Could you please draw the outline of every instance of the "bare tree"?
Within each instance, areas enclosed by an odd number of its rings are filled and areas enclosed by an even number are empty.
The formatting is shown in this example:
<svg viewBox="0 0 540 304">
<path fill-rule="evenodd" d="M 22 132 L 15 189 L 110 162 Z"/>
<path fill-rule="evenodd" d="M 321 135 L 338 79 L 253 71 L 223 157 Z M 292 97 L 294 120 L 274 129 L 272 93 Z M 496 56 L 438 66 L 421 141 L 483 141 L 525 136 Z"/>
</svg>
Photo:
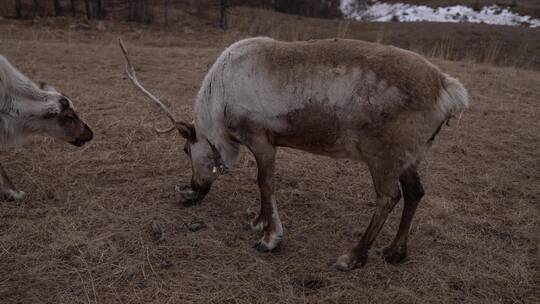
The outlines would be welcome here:
<svg viewBox="0 0 540 304">
<path fill-rule="evenodd" d="M 92 12 L 92 18 L 99 18 L 99 14 L 97 1 L 95 0 L 90 0 L 90 4 Z"/>
<path fill-rule="evenodd" d="M 100 8 L 101 10 L 100 0 L 92 0 L 93 5 L 94 17 L 98 19 L 101 19 L 101 15 Z"/>
<path fill-rule="evenodd" d="M 16 18 L 21 19 L 22 17 L 22 7 L 21 0 L 15 0 L 15 6 Z"/>
<path fill-rule="evenodd" d="M 90 0 L 85 0 L 85 5 L 86 15 L 87 19 L 91 19 L 92 17 L 92 13 L 91 9 Z"/>
<path fill-rule="evenodd" d="M 228 5 L 228 1 L 226 0 L 220 0 L 220 26 L 222 29 L 226 29 L 228 25 L 227 22 Z"/>
<path fill-rule="evenodd" d="M 34 17 L 37 16 L 38 16 L 39 12 L 39 0 L 33 0 L 34 6 Z"/>
<path fill-rule="evenodd" d="M 62 8 L 60 2 L 60 0 L 53 0 L 54 6 L 55 15 L 57 16 L 61 16 L 62 14 Z"/>
<path fill-rule="evenodd" d="M 151 5 L 151 1 L 147 0 L 127 0 L 128 21 L 142 22 L 148 24 L 152 22 L 153 18 L 153 11 Z"/>
<path fill-rule="evenodd" d="M 98 19 L 104 19 L 106 14 L 105 6 L 103 0 L 93 0 L 94 2 L 95 10 L 95 17 Z"/>
<path fill-rule="evenodd" d="M 71 4 L 71 11 L 72 17 L 75 17 L 76 15 L 76 7 L 75 0 L 70 0 Z"/>
<path fill-rule="evenodd" d="M 164 22 L 167 27 L 168 25 L 168 14 L 169 10 L 170 2 L 169 0 L 164 0 Z"/>
</svg>

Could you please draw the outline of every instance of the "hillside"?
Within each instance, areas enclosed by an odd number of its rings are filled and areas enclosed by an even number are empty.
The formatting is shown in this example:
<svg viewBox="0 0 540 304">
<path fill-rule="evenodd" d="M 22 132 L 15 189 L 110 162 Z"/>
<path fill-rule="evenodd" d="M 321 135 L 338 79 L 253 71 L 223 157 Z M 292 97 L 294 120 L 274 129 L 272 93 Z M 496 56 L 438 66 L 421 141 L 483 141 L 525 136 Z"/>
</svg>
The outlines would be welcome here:
<svg viewBox="0 0 540 304">
<path fill-rule="evenodd" d="M 303 39 L 332 34 L 406 44 L 413 48 L 424 40 L 449 30 L 473 41 L 486 34 L 512 41 L 514 35 L 528 40 L 534 33 L 478 26 L 462 27 L 344 24 L 278 15 L 254 21 L 259 15 L 243 18 L 233 15 L 233 30 L 225 32 L 190 19 L 170 29 L 122 23 L 82 26 L 72 20 L 0 21 L 0 52 L 35 80 L 46 80 L 73 99 L 80 114 L 95 131 L 95 139 L 82 150 L 45 138 L 37 138 L 25 147 L 3 152 L 2 163 L 17 185 L 30 194 L 23 202 L 0 203 L 0 297 L 2 303 L 385 303 L 536 303 L 540 300 L 538 251 L 540 223 L 538 183 L 540 168 L 539 112 L 540 72 L 461 61 L 430 59 L 446 72 L 461 79 L 472 95 L 471 106 L 458 123 L 442 129 L 421 172 L 427 193 L 416 214 L 409 245 L 410 256 L 404 264 L 393 266 L 383 263 L 379 250 L 391 240 L 399 219 L 401 204 L 395 209 L 374 246 L 366 267 L 347 273 L 336 272 L 327 265 L 350 245 L 366 226 L 374 209 L 374 194 L 367 169 L 363 164 L 321 157 L 289 149 L 279 150 L 276 177 L 277 196 L 286 233 L 281 250 L 271 254 L 259 254 L 251 247 L 258 236 L 243 229 L 246 208 L 257 209 L 258 199 L 255 162 L 246 153 L 239 166 L 220 179 L 202 204 L 188 209 L 182 206 L 173 191 L 175 184 L 188 184 L 191 173 L 189 161 L 182 152 L 183 141 L 176 135 L 156 136 L 151 126 L 167 121 L 163 115 L 134 90 L 124 75 L 124 63 L 117 45 L 119 35 L 126 41 L 143 83 L 172 106 L 178 118 L 191 119 L 194 98 L 207 68 L 227 45 L 251 34 L 264 34 L 264 21 L 273 20 L 267 35 Z"/>
</svg>

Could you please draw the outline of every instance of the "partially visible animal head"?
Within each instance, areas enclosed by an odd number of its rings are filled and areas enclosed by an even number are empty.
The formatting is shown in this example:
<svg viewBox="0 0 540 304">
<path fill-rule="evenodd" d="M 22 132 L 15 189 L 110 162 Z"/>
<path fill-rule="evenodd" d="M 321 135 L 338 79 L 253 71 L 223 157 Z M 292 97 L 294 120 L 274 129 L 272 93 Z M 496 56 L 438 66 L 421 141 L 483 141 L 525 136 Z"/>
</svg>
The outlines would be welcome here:
<svg viewBox="0 0 540 304">
<path fill-rule="evenodd" d="M 210 190 L 212 184 L 220 174 L 224 173 L 224 166 L 221 161 L 219 154 L 213 145 L 207 140 L 197 140 L 195 133 L 193 137 L 186 137 L 186 142 L 184 146 L 184 151 L 189 158 L 191 163 L 192 173 L 192 178 L 190 184 L 190 189 L 185 189 L 181 193 L 187 204 L 196 203 L 201 200 Z"/>
<path fill-rule="evenodd" d="M 40 83 L 38 87 L 48 93 L 47 101 L 45 102 L 48 106 L 44 107 L 42 111 L 35 112 L 23 118 L 26 132 L 34 133 L 44 133 L 54 138 L 62 140 L 79 147 L 93 139 L 93 132 L 85 122 L 80 119 L 74 108 L 72 101 L 67 97 L 59 92 L 53 87 L 45 83 Z M 38 103 L 41 101 L 33 101 L 33 103 Z"/>
<path fill-rule="evenodd" d="M 93 133 L 86 123 L 79 118 L 70 99 L 45 82 L 35 83 L 17 69 L 4 57 L 0 55 L 0 117 L 2 124 L 0 139 L 0 145 L 4 147 L 20 144 L 28 136 L 34 134 L 46 134 L 77 146 L 81 146 L 93 138 Z"/>
<path fill-rule="evenodd" d="M 203 199 L 210 190 L 212 184 L 220 174 L 224 174 L 226 170 L 218 150 L 208 139 L 196 132 L 194 124 L 182 121 L 177 121 L 168 107 L 163 104 L 160 100 L 144 88 L 137 79 L 135 71 L 132 65 L 122 40 L 120 40 L 120 46 L 127 62 L 127 75 L 134 85 L 138 89 L 147 97 L 157 104 L 165 113 L 172 122 L 171 127 L 163 130 L 155 129 L 158 134 L 162 134 L 177 130 L 181 136 L 185 138 L 184 152 L 190 159 L 192 170 L 192 177 L 190 185 L 179 190 L 180 193 L 184 199 L 186 204 L 194 204 Z"/>
</svg>

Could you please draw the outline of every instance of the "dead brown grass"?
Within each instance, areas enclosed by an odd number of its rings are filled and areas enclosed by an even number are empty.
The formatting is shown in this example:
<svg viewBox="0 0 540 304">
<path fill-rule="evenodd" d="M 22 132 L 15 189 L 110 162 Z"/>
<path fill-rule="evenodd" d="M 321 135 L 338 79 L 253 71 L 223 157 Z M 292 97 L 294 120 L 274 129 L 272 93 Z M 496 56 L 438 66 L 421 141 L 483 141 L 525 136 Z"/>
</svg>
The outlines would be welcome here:
<svg viewBox="0 0 540 304">
<path fill-rule="evenodd" d="M 157 121 L 166 121 L 160 113 L 135 92 L 123 76 L 123 62 L 115 38 L 122 34 L 136 62 L 141 80 L 172 105 L 179 117 L 190 119 L 193 100 L 207 67 L 226 46 L 240 36 L 202 28 L 161 31 L 151 28 L 125 25 L 111 26 L 106 32 L 74 30 L 63 24 L 8 22 L 0 23 L 0 51 L 34 79 L 47 79 L 75 100 L 78 109 L 97 134 L 93 143 L 80 149 L 40 137 L 25 147 L 2 153 L 2 162 L 18 186 L 31 194 L 24 202 L 0 204 L 0 298 L 2 303 L 428 303 L 536 303 L 540 301 L 539 278 L 539 192 L 540 170 L 539 111 L 540 73 L 461 62 L 435 61 L 447 72 L 460 78 L 472 92 L 472 105 L 457 127 L 443 128 L 421 172 L 428 193 L 418 211 L 411 234 L 409 259 L 400 266 L 385 265 L 378 250 L 391 240 L 396 230 L 401 207 L 396 208 L 377 241 L 366 267 L 347 273 L 334 272 L 326 264 L 349 247 L 371 218 L 374 197 L 368 172 L 363 165 L 348 161 L 335 160 L 286 149 L 280 150 L 276 178 L 279 204 L 286 235 L 280 252 L 259 255 L 250 246 L 258 237 L 242 229 L 245 209 L 258 207 L 255 164 L 247 154 L 239 167 L 220 179 L 202 205 L 184 209 L 173 194 L 173 185 L 190 180 L 189 160 L 181 153 L 182 140 L 174 136 L 156 137 L 150 127 Z"/>
</svg>

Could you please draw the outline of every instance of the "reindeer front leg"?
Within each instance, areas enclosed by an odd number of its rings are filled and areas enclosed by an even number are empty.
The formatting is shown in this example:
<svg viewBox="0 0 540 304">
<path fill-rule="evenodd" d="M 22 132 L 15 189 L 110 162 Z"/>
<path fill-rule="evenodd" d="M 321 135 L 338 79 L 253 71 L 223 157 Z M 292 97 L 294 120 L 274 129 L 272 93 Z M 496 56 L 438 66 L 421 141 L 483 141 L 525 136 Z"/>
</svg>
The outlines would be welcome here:
<svg viewBox="0 0 540 304">
<path fill-rule="evenodd" d="M 16 190 L 13 184 L 7 175 L 2 165 L 0 163 L 0 200 L 5 201 L 19 200 L 25 197 L 25 192 Z"/>
<path fill-rule="evenodd" d="M 275 163 L 276 148 L 265 138 L 260 137 L 254 140 L 255 142 L 249 147 L 256 159 L 258 170 L 258 182 L 261 198 L 261 207 L 259 215 L 251 222 L 251 227 L 255 230 L 261 230 L 265 233 L 262 238 L 254 247 L 260 252 L 267 252 L 276 248 L 282 238 L 283 230 L 281 222 L 279 217 L 273 183 L 273 178 Z"/>
</svg>

